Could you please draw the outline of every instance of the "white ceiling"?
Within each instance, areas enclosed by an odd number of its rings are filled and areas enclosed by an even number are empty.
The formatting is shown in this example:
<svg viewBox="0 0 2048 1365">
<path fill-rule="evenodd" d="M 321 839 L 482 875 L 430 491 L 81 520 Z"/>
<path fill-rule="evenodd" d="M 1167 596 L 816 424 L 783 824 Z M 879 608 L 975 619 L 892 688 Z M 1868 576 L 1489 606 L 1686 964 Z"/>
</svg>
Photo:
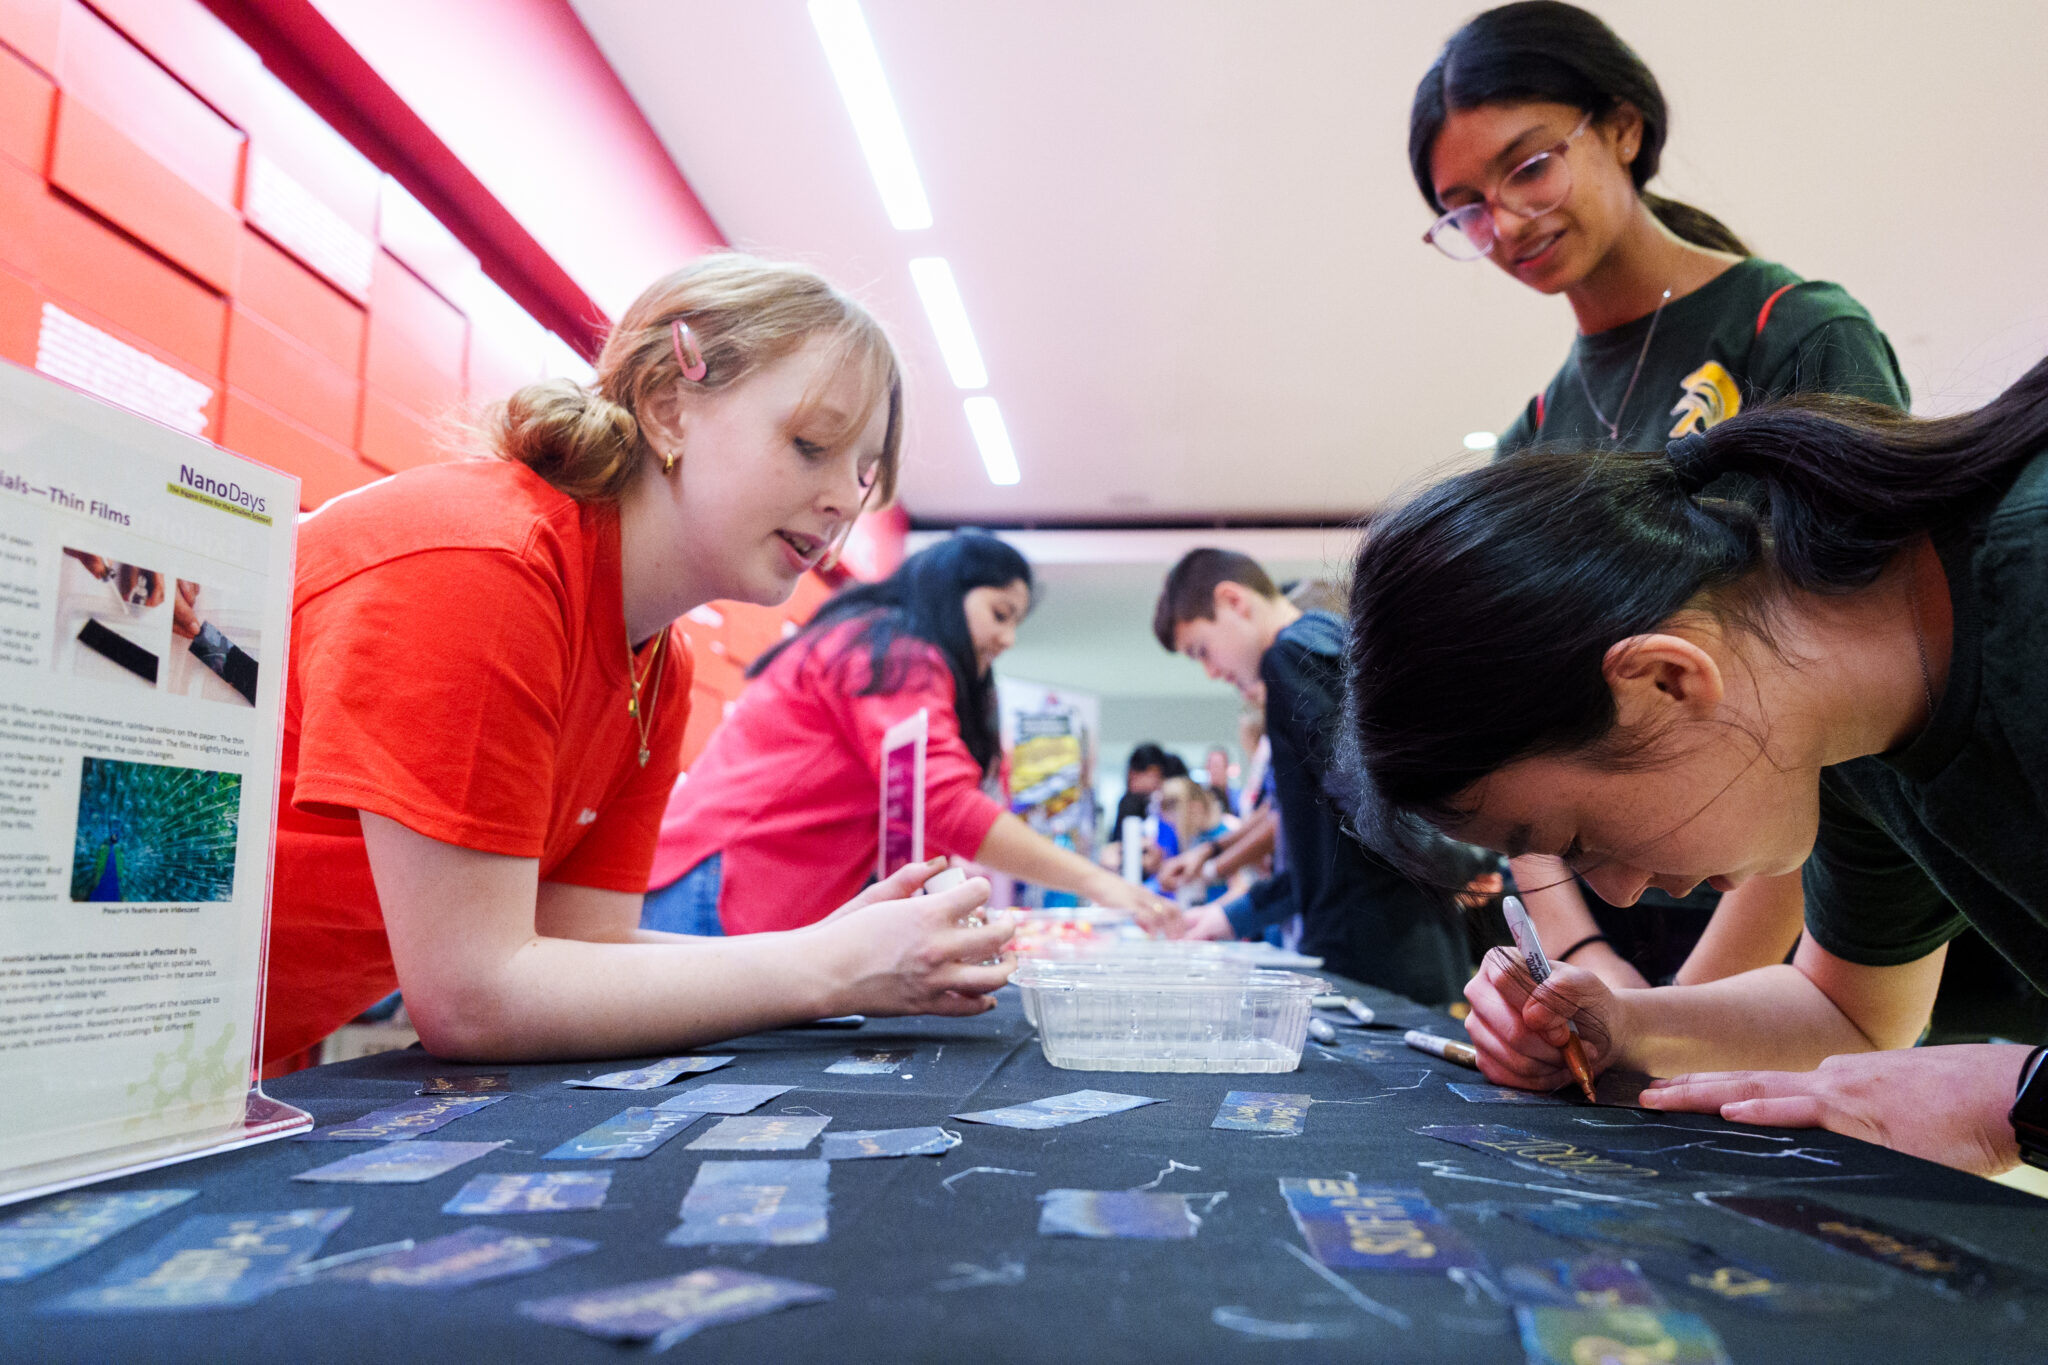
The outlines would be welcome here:
<svg viewBox="0 0 2048 1365">
<path fill-rule="evenodd" d="M 738 246 L 807 260 L 861 292 L 897 335 L 912 371 L 912 456 L 903 499 L 919 520 L 972 522 L 1345 519 L 1464 455 L 1463 434 L 1502 426 L 1560 362 L 1572 327 L 1566 305 L 1522 289 L 1490 267 L 1444 261 L 1418 241 L 1427 216 L 1405 167 L 1406 110 L 1416 80 L 1473 0 L 862 0 L 936 216 L 933 228 L 904 234 L 889 227 L 802 0 L 573 0 L 579 13 L 726 234 Z M 2048 348 L 2048 188 L 2039 147 L 2048 101 L 2038 68 L 2048 8 L 2023 0 L 1956 8 L 1899 0 L 1842 6 L 1727 0 L 1711 9 L 1640 0 L 1593 4 L 1656 69 L 1676 113 L 1663 188 L 1717 212 L 1765 255 L 1851 287 L 1893 337 L 1922 408 L 1953 408 L 1985 396 Z M 1024 471 L 1017 487 L 989 485 L 909 280 L 906 261 L 932 253 L 952 261 Z"/>
</svg>

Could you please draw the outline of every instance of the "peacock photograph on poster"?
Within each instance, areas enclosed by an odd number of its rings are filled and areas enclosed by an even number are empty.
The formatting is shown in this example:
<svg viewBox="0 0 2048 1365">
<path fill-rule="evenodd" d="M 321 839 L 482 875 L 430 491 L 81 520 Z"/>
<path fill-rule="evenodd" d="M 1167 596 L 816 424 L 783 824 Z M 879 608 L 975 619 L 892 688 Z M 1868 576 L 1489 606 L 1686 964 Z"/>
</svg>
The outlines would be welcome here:
<svg viewBox="0 0 2048 1365">
<path fill-rule="evenodd" d="M 192 768 L 85 757 L 82 766 L 70 894 L 73 902 L 219 902 L 233 899 L 238 819 L 242 782 L 240 775 Z"/>
</svg>

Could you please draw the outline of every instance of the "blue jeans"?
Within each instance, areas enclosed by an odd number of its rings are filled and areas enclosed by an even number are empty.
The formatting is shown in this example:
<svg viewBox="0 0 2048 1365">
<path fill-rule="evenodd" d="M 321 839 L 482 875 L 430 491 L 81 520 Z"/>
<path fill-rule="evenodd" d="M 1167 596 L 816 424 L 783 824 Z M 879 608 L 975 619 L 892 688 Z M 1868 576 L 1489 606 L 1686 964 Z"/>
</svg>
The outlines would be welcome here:
<svg viewBox="0 0 2048 1365">
<path fill-rule="evenodd" d="M 722 877 L 722 854 L 715 853 L 706 858 L 684 875 L 666 886 L 648 892 L 643 902 L 640 928 L 705 937 L 724 936 L 718 908 Z"/>
</svg>

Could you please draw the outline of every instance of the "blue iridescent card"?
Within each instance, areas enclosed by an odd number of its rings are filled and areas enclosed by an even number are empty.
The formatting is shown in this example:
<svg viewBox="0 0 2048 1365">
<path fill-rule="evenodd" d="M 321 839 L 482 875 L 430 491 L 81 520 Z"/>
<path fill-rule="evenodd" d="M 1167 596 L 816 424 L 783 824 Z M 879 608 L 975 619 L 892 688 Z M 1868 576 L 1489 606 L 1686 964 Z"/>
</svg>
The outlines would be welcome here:
<svg viewBox="0 0 2048 1365">
<path fill-rule="evenodd" d="M 665 1112 L 661 1109 L 636 1106 L 627 1109 L 561 1144 L 544 1155 L 544 1160 L 615 1160 L 644 1158 L 703 1116 L 697 1111 Z"/>
<path fill-rule="evenodd" d="M 1484 1260 L 1419 1190 L 1362 1186 L 1349 1179 L 1281 1178 L 1280 1189 L 1311 1252 L 1325 1265 L 1334 1268 L 1410 1269 L 1438 1271 L 1454 1268 L 1484 1268 Z"/>
<path fill-rule="evenodd" d="M 719 1122 L 688 1144 L 688 1150 L 711 1151 L 796 1151 L 805 1149 L 832 1122 L 829 1116 L 768 1116 L 748 1115 L 721 1118 Z"/>
<path fill-rule="evenodd" d="M 824 1133 L 821 1156 L 828 1161 L 915 1156 L 941 1156 L 959 1143 L 958 1137 L 936 1126 L 882 1130 L 855 1130 Z"/>
<path fill-rule="evenodd" d="M 1584 1365 L 1588 1362 L 1641 1361 L 1667 1365 L 1731 1365 L 1714 1329 L 1694 1314 L 1666 1309 L 1636 1307 L 1585 1309 L 1518 1307 L 1515 1312 L 1528 1365 Z"/>
<path fill-rule="evenodd" d="M 1039 1130 L 1068 1125 L 1160 1102 L 1154 1098 L 1093 1090 L 1083 1090 L 989 1110 L 954 1114 L 950 1117 L 972 1122 L 1030 1130 Z"/>
<path fill-rule="evenodd" d="M 1451 1082 L 1447 1088 L 1467 1102 L 1524 1105 L 1543 1105 L 1556 1106 L 1565 1103 L 1549 1094 L 1516 1088 L 1491 1085 Z"/>
<path fill-rule="evenodd" d="M 710 1083 L 696 1086 L 682 1092 L 656 1106 L 664 1111 L 732 1115 L 747 1113 L 765 1103 L 796 1088 L 789 1085 L 733 1084 Z"/>
<path fill-rule="evenodd" d="M 188 1219 L 146 1251 L 125 1259 L 95 1287 L 77 1291 L 51 1304 L 52 1311 L 91 1314 L 228 1307 L 251 1303 L 278 1288 L 349 1217 L 349 1208 L 310 1208 L 275 1212 L 197 1216 Z"/>
<path fill-rule="evenodd" d="M 671 1246 L 736 1244 L 799 1245 L 825 1241 L 828 1230 L 828 1177 L 831 1164 L 823 1160 L 731 1161 L 704 1160 L 681 1206 L 682 1223 L 664 1239 Z"/>
<path fill-rule="evenodd" d="M 411 1249 L 348 1263 L 318 1277 L 322 1279 L 360 1282 L 381 1288 L 452 1288 L 539 1271 L 556 1261 L 596 1250 L 598 1243 L 576 1238 L 522 1234 L 484 1226 L 473 1226 L 425 1242 Z"/>
<path fill-rule="evenodd" d="M 565 1080 L 563 1084 L 570 1087 L 622 1090 L 645 1090 L 665 1086 L 681 1075 L 706 1073 L 730 1064 L 736 1057 L 729 1056 L 685 1056 L 671 1057 L 645 1067 L 605 1074 L 590 1078 Z"/>
<path fill-rule="evenodd" d="M 535 1173 L 493 1173 L 474 1176 L 441 1208 L 445 1214 L 488 1215 L 589 1210 L 603 1206 L 612 1178 L 612 1171 L 570 1171 Z"/>
<path fill-rule="evenodd" d="M 1664 1307 L 1665 1302 L 1634 1262 L 1624 1259 L 1584 1258 L 1507 1266 L 1501 1277 L 1513 1300 L 1535 1306 L 1593 1309 L 1620 1307 Z"/>
<path fill-rule="evenodd" d="M 1437 1125 L 1415 1128 L 1416 1133 L 1477 1151 L 1508 1158 L 1522 1168 L 1546 1175 L 1560 1176 L 1598 1185 L 1628 1184 L 1661 1178 L 1658 1169 L 1601 1153 L 1566 1140 L 1541 1137 L 1511 1127 L 1489 1124 Z"/>
<path fill-rule="evenodd" d="M 1314 1098 L 1306 1094 L 1230 1091 L 1212 1123 L 1211 1128 L 1299 1136 L 1303 1131 L 1305 1117 Z"/>
<path fill-rule="evenodd" d="M 197 1190 L 166 1189 L 59 1195 L 0 1223 L 0 1284 L 29 1280 L 82 1254 L 123 1231 L 197 1196 Z"/>
<path fill-rule="evenodd" d="M 896 1072 L 900 1066 L 914 1055 L 912 1048 L 857 1051 L 827 1067 L 827 1074 L 887 1074 Z"/>
<path fill-rule="evenodd" d="M 294 1180 L 314 1182 L 367 1183 L 417 1183 L 429 1180 L 505 1146 L 505 1142 L 462 1142 L 419 1140 L 389 1143 L 372 1150 L 358 1152 L 340 1160 L 292 1176 Z"/>
<path fill-rule="evenodd" d="M 612 1340 L 649 1341 L 657 1351 L 709 1327 L 737 1322 L 786 1307 L 832 1299 L 831 1289 L 716 1265 L 668 1278 L 638 1282 L 605 1289 L 521 1303 L 518 1310 L 529 1318 Z"/>
<path fill-rule="evenodd" d="M 1188 1204 L 1187 1194 L 1132 1190 L 1108 1191 L 1053 1189 L 1041 1196 L 1039 1235 L 1110 1239 L 1178 1240 L 1195 1238 L 1200 1221 Z"/>
<path fill-rule="evenodd" d="M 457 1118 L 503 1101 L 505 1096 L 458 1095 L 423 1097 L 371 1113 L 352 1121 L 322 1127 L 298 1137 L 298 1141 L 387 1141 L 408 1139 L 438 1129 Z"/>
</svg>

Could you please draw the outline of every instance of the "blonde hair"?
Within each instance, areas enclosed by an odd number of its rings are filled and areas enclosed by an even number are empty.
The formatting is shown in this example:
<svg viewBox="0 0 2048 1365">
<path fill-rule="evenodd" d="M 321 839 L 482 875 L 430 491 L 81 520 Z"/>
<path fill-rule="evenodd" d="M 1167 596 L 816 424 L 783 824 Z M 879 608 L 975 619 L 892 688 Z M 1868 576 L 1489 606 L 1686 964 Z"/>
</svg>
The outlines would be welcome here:
<svg viewBox="0 0 2048 1365">
<path fill-rule="evenodd" d="M 1220 804 L 1207 788 L 1187 777 L 1172 777 L 1161 784 L 1159 794 L 1162 805 L 1169 800 L 1177 803 L 1180 817 L 1172 821 L 1184 851 L 1214 823 Z"/>
<path fill-rule="evenodd" d="M 818 338 L 831 347 L 824 373 L 835 376 L 850 364 L 862 382 L 866 402 L 829 436 L 834 447 L 863 430 L 879 405 L 887 403 L 886 433 L 874 487 L 881 506 L 893 497 L 898 477 L 903 423 L 900 367 L 889 337 L 864 307 L 807 267 L 723 251 L 697 259 L 645 289 L 609 335 L 595 365 L 595 383 L 589 387 L 561 377 L 530 384 L 485 412 L 481 433 L 492 455 L 524 464 L 565 494 L 580 501 L 617 501 L 652 454 L 635 416 L 645 401 L 670 384 L 681 383 L 703 393 L 723 389 Z M 707 367 L 704 379 L 692 382 L 680 374 L 671 325 L 679 319 L 691 329 Z"/>
</svg>

